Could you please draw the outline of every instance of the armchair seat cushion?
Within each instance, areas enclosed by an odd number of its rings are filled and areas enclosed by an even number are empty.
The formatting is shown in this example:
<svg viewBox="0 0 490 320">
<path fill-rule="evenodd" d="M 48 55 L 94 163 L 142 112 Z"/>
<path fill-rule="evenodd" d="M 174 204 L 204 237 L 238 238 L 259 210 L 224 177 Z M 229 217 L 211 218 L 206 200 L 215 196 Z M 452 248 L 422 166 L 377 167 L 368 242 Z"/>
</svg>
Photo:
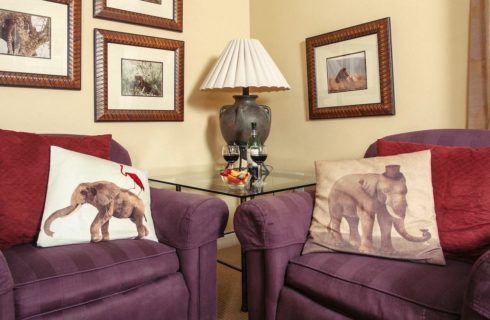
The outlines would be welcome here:
<svg viewBox="0 0 490 320">
<path fill-rule="evenodd" d="M 146 240 L 114 240 L 114 241 L 44 248 L 40 248 L 30 245 L 15 246 L 5 251 L 4 254 L 14 279 L 14 296 L 16 307 L 16 317 L 23 318 L 69 308 L 87 303 L 109 298 L 120 293 L 125 293 L 139 287 L 167 277 L 173 278 L 174 288 L 186 287 L 182 276 L 174 277 L 179 268 L 179 262 L 175 249 L 157 242 Z"/>
<path fill-rule="evenodd" d="M 463 294 L 468 283 L 472 265 L 465 262 L 447 259 L 447 265 L 443 267 L 432 265 L 411 263 L 371 257 L 337 253 L 313 253 L 294 258 L 289 262 L 286 278 L 286 285 L 313 299 L 318 303 L 346 315 L 356 318 L 413 319 L 433 318 L 442 319 L 459 319 L 463 303 Z"/>
</svg>

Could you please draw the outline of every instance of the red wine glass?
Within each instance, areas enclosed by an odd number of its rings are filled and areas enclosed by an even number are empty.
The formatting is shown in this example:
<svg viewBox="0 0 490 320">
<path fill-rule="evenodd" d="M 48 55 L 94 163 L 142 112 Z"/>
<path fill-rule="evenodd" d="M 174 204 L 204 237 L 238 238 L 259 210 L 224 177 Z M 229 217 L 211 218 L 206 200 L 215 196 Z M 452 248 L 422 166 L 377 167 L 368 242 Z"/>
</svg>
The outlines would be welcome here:
<svg viewBox="0 0 490 320">
<path fill-rule="evenodd" d="M 227 164 L 226 168 L 232 169 L 233 167 L 233 163 L 235 163 L 239 158 L 240 154 L 240 150 L 238 145 L 224 145 L 222 148 L 222 155 L 225 160 Z"/>
<path fill-rule="evenodd" d="M 268 153 L 267 147 L 264 145 L 253 148 L 251 148 L 250 153 L 251 160 L 258 164 L 258 176 L 256 181 L 255 184 L 259 185 L 263 185 L 264 183 L 262 177 L 262 165 L 265 161 L 267 159 Z"/>
</svg>

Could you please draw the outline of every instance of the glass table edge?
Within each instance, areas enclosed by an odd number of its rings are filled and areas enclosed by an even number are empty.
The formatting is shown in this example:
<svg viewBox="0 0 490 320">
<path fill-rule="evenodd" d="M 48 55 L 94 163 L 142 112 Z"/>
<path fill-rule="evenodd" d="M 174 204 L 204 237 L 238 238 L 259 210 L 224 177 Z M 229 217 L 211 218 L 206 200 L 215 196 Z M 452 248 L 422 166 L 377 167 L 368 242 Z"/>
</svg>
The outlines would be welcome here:
<svg viewBox="0 0 490 320">
<path fill-rule="evenodd" d="M 170 185 L 177 187 L 190 189 L 209 193 L 218 194 L 239 198 L 243 198 L 243 199 L 257 196 L 292 190 L 308 187 L 316 186 L 316 182 L 306 183 L 296 185 L 289 187 L 284 187 L 271 190 L 263 192 L 251 193 L 247 192 L 243 194 L 238 194 L 237 192 L 245 189 L 229 189 L 228 191 L 214 190 L 198 187 L 180 183 L 161 180 L 153 178 L 149 178 L 148 180 L 153 182 L 165 184 Z"/>
</svg>

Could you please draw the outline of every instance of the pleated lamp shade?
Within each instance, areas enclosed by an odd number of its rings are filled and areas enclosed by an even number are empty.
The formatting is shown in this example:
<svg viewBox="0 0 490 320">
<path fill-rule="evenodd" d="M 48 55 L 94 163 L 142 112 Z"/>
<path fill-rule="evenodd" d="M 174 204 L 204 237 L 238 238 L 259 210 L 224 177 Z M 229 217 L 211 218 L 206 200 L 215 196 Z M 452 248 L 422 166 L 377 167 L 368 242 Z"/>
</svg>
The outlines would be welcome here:
<svg viewBox="0 0 490 320">
<path fill-rule="evenodd" d="M 219 58 L 217 62 L 201 86 L 200 90 L 231 88 L 250 88 L 248 87 L 258 88 L 263 91 L 287 90 L 291 88 L 270 56 L 260 42 L 255 39 L 236 39 L 229 42 L 224 51 Z"/>
</svg>

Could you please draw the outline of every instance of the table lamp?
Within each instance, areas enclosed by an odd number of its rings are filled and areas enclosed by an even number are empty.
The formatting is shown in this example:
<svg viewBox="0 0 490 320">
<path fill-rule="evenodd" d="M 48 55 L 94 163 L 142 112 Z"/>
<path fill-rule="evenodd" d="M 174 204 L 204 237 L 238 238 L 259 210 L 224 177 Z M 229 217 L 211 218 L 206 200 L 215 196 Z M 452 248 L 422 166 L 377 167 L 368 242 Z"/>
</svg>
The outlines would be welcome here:
<svg viewBox="0 0 490 320">
<path fill-rule="evenodd" d="M 263 144 L 270 133 L 271 111 L 268 106 L 256 105 L 257 95 L 249 95 L 249 88 L 254 88 L 261 91 L 289 90 L 291 88 L 270 56 L 260 42 L 254 39 L 236 39 L 229 42 L 225 49 L 201 86 L 201 90 L 233 88 L 243 88 L 243 95 L 234 95 L 235 104 L 223 106 L 220 110 L 219 116 L 221 133 L 227 144 L 238 144 L 243 152 L 246 148 L 247 141 L 251 133 L 251 123 L 255 121 L 257 128 L 257 134 Z"/>
</svg>

